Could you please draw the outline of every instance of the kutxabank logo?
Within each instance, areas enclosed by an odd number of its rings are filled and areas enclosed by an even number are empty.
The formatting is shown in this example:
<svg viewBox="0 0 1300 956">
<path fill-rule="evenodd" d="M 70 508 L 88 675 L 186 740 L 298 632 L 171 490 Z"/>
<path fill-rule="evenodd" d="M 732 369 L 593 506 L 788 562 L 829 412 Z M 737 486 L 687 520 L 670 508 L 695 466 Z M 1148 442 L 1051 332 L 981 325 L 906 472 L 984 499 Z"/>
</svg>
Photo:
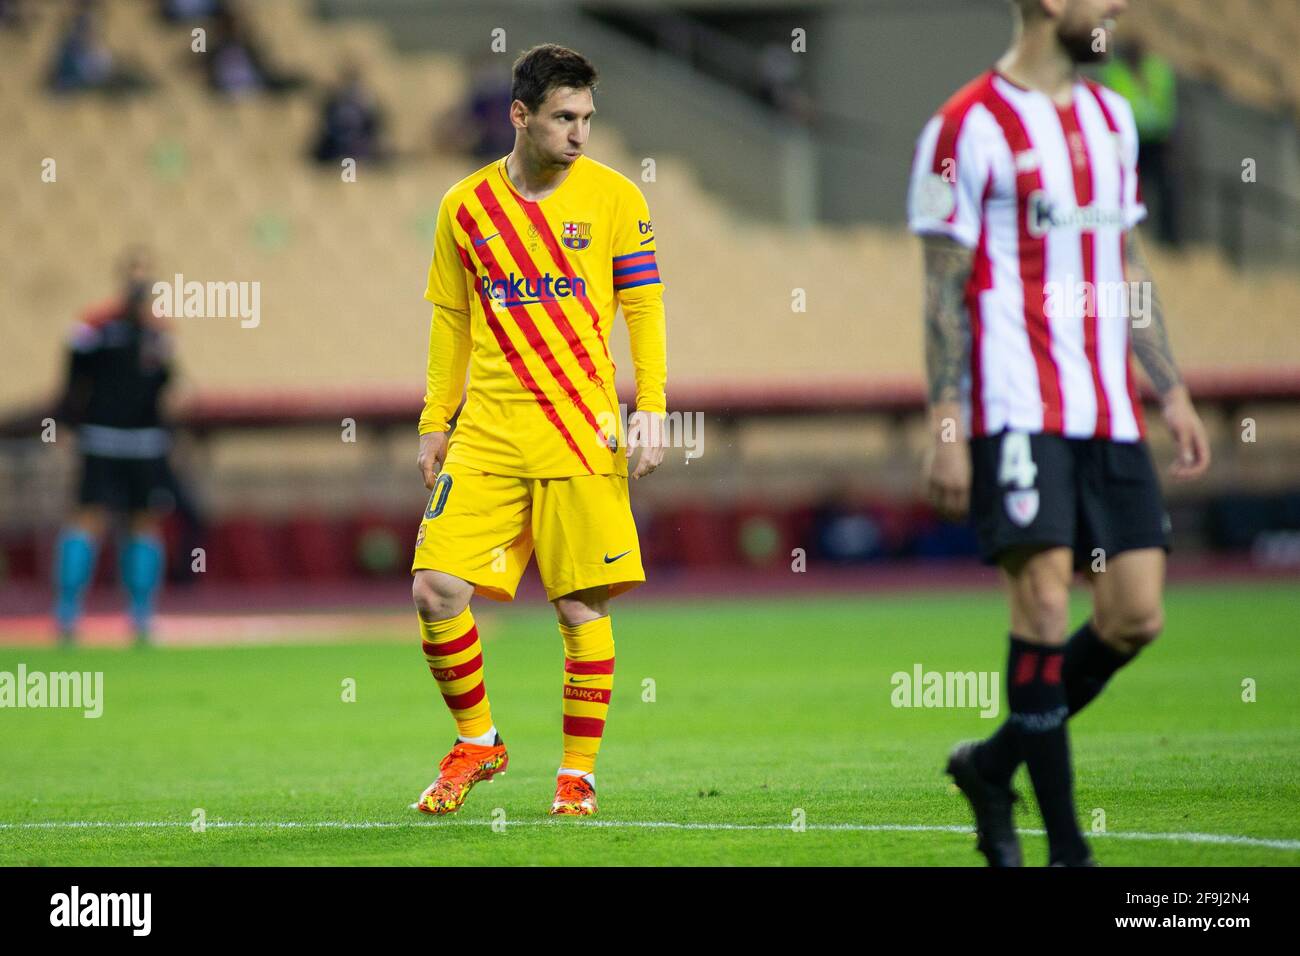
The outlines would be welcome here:
<svg viewBox="0 0 1300 956">
<path fill-rule="evenodd" d="M 1105 228 L 1123 228 L 1124 221 L 1122 210 L 1107 208 L 1095 204 L 1086 207 L 1060 208 L 1042 191 L 1036 191 L 1029 195 L 1026 205 L 1028 234 L 1040 239 L 1053 229 L 1076 229 L 1087 232 Z"/>
</svg>

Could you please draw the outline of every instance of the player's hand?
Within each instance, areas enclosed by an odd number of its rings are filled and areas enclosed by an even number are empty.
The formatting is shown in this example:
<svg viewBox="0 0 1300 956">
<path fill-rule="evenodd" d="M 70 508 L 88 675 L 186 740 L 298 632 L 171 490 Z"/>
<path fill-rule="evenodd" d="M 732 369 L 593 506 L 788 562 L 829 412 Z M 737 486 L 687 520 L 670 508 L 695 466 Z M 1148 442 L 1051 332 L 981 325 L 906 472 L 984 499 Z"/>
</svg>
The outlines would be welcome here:
<svg viewBox="0 0 1300 956">
<path fill-rule="evenodd" d="M 1162 401 L 1163 416 L 1177 447 L 1177 456 L 1170 469 L 1171 476 L 1179 480 L 1191 480 L 1202 476 L 1209 467 L 1211 455 L 1206 429 L 1192 403 L 1189 392 L 1185 386 L 1179 385 L 1169 391 Z"/>
<path fill-rule="evenodd" d="M 629 417 L 627 438 L 626 457 L 630 460 L 634 448 L 640 448 L 641 452 L 631 477 L 636 479 L 650 474 L 662 463 L 666 447 L 666 431 L 664 427 L 664 414 L 658 413 L 636 411 Z"/>
<path fill-rule="evenodd" d="M 943 518 L 952 521 L 962 521 L 968 512 L 971 482 L 971 469 L 966 442 L 962 440 L 945 441 L 942 437 L 936 436 L 924 461 L 923 475 L 928 499 Z"/>
<path fill-rule="evenodd" d="M 448 441 L 448 434 L 444 432 L 430 432 L 420 436 L 419 449 L 417 463 L 426 488 L 432 489 L 443 466 L 447 451 Z"/>
</svg>

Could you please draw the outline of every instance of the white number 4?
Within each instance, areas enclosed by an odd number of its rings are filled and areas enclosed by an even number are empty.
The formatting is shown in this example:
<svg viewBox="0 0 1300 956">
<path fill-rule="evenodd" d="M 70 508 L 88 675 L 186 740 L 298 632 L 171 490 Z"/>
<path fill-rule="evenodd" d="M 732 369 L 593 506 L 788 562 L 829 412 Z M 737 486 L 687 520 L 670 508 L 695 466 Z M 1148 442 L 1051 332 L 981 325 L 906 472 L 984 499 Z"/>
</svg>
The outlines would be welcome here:
<svg viewBox="0 0 1300 956">
<path fill-rule="evenodd" d="M 1033 461 L 1029 434 L 1024 432 L 1007 431 L 1002 438 L 998 482 L 1000 486 L 1010 486 L 1020 489 L 1033 488 L 1036 479 L 1037 467 Z"/>
</svg>

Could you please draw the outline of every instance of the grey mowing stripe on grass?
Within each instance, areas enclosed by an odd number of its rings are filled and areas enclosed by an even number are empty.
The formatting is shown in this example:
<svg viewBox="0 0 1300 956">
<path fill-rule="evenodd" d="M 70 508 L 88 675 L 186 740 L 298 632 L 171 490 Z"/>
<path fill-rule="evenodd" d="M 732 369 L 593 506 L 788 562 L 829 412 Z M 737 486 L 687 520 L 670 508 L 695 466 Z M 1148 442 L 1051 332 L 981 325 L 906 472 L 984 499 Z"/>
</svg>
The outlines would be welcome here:
<svg viewBox="0 0 1300 956">
<path fill-rule="evenodd" d="M 213 821 L 206 824 L 205 829 L 335 829 L 348 830 L 434 828 L 445 826 L 492 826 L 491 820 L 424 821 Z M 1259 838 L 1245 836 L 1188 832 L 1176 833 L 1105 832 L 1089 834 L 1093 838 L 1229 845 L 1300 851 L 1300 840 Z M 666 821 L 631 821 L 585 820 L 580 825 L 584 827 L 716 831 L 792 831 L 791 824 L 686 823 Z M 0 822 L 0 829 L 70 829 L 89 828 L 124 829 L 191 828 L 193 823 L 186 821 L 43 821 L 39 822 Z M 968 825 L 845 824 L 807 824 L 804 829 L 814 831 L 885 832 L 973 833 Z M 566 825 L 558 821 L 546 820 L 502 821 L 507 827 Z M 1041 836 L 1045 832 L 1040 829 L 1019 829 L 1021 835 Z"/>
</svg>

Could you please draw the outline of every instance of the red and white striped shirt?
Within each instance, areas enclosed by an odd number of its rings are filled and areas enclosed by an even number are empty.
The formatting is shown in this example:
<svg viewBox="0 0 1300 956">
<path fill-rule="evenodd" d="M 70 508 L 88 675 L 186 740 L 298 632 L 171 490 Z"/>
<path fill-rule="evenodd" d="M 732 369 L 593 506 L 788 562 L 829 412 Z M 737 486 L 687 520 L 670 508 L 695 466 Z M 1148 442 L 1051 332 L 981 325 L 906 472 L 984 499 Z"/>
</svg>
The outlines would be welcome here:
<svg viewBox="0 0 1300 956">
<path fill-rule="evenodd" d="M 963 390 L 968 435 L 991 435 L 1008 429 L 1130 442 L 1144 437 L 1144 425 L 1131 370 L 1129 344 L 1129 290 L 1125 277 L 1125 233 L 1146 217 L 1137 182 L 1137 132 L 1130 106 L 1120 95 L 1088 80 L 1075 83 L 1071 107 L 1058 107 L 1047 94 L 1019 87 L 994 70 L 977 78 L 952 97 L 924 128 L 918 143 L 909 196 L 909 225 L 916 234 L 943 234 L 976 251 L 966 294 L 971 326 L 971 362 Z"/>
</svg>

